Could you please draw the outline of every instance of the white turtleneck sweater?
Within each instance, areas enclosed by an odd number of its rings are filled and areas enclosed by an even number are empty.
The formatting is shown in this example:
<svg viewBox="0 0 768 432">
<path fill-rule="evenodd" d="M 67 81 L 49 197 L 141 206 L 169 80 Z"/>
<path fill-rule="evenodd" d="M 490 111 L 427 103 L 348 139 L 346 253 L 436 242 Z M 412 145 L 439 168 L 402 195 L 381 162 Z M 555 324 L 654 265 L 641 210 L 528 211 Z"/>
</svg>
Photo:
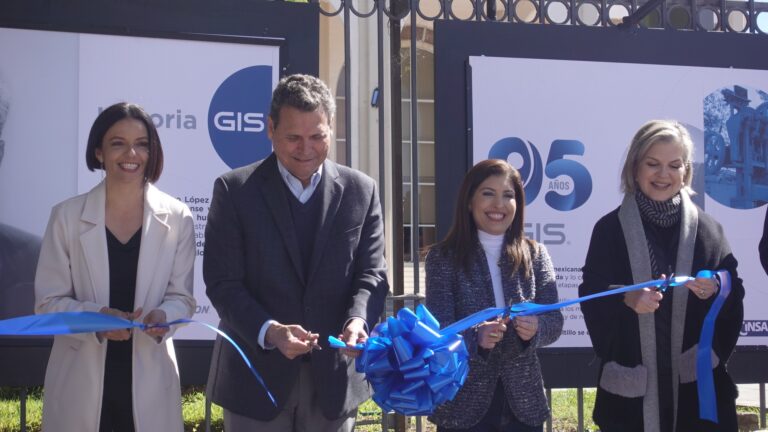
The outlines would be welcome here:
<svg viewBox="0 0 768 432">
<path fill-rule="evenodd" d="M 501 270 L 499 266 L 499 262 L 504 241 L 504 235 L 493 235 L 478 229 L 478 237 L 486 256 L 492 282 L 492 286 L 495 302 L 495 307 L 500 308 L 506 306 L 504 298 L 501 275 Z"/>
</svg>

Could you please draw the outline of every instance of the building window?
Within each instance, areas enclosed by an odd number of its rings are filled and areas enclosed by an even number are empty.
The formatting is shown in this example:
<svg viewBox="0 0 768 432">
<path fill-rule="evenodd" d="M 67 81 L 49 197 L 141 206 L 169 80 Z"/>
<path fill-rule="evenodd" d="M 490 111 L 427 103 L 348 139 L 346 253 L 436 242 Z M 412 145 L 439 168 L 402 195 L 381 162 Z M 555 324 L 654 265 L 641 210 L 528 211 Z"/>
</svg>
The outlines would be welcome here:
<svg viewBox="0 0 768 432">
<path fill-rule="evenodd" d="M 403 187 L 404 259 L 408 261 L 412 260 L 411 234 L 413 230 L 411 219 L 411 157 L 412 145 L 418 145 L 418 183 L 419 223 L 419 247 L 421 251 L 436 241 L 435 192 L 435 155 L 434 98 L 434 57 L 431 44 L 420 41 L 416 51 L 417 87 L 417 138 L 411 137 L 411 57 L 410 42 L 410 32 L 408 27 L 402 31 L 403 46 L 401 50 L 402 66 L 402 90 L 403 160 Z M 419 28 L 418 40 L 431 39 L 431 29 Z M 423 252 L 419 258 L 424 258 Z"/>
</svg>

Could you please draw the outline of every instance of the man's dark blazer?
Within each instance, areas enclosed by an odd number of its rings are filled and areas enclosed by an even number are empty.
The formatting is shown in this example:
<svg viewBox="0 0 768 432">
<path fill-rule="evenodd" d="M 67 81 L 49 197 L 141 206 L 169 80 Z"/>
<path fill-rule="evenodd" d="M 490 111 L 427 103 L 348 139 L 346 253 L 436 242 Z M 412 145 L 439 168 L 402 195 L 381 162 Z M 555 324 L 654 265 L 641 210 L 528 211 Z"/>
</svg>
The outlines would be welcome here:
<svg viewBox="0 0 768 432">
<path fill-rule="evenodd" d="M 381 209 L 374 181 L 362 173 L 326 160 L 321 179 L 314 193 L 320 195 L 322 209 L 307 279 L 301 264 L 300 242 L 293 225 L 287 188 L 278 170 L 276 158 L 273 153 L 265 160 L 232 171 L 216 179 L 207 221 L 203 271 L 207 294 L 221 318 L 220 327 L 241 345 L 277 401 L 278 407 L 274 406 L 242 360 L 229 344 L 217 342 L 213 355 L 208 391 L 214 402 L 235 413 L 263 421 L 271 420 L 277 416 L 295 382 L 302 359 L 288 360 L 278 349 L 264 350 L 258 344 L 258 334 L 263 324 L 270 318 L 284 324 L 297 324 L 319 335 L 323 349 L 313 351 L 310 361 L 317 397 L 324 415 L 333 420 L 352 411 L 370 396 L 370 390 L 362 375 L 354 372 L 354 361 L 327 345 L 327 335 L 338 335 L 350 317 L 362 317 L 371 329 L 381 315 L 388 289 L 384 256 L 384 239 Z"/>
<path fill-rule="evenodd" d="M 36 268 L 41 245 L 41 238 L 5 224 L 0 224 L 0 319 L 6 319 L 26 315 L 34 314 L 34 281 Z"/>
</svg>

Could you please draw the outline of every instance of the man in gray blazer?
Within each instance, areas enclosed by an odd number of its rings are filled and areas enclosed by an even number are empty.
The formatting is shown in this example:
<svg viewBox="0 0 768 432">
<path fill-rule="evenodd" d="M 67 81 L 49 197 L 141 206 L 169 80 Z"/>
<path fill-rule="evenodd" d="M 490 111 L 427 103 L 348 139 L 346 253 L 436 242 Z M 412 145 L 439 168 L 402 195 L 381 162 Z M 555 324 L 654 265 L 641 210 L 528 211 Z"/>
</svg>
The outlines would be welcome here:
<svg viewBox="0 0 768 432">
<path fill-rule="evenodd" d="M 0 319 L 4 319 L 34 314 L 34 278 L 41 242 L 41 238 L 9 225 L 0 222 Z M 0 80 L 0 166 L 5 153 L 5 142 L 2 138 L 2 132 L 10 109 L 9 92 L 4 80 Z"/>
<path fill-rule="evenodd" d="M 316 77 L 296 74 L 282 79 L 274 91 L 267 125 L 274 152 L 266 159 L 224 174 L 216 180 L 206 228 L 203 273 L 208 295 L 221 318 L 220 328 L 234 338 L 243 348 L 278 403 L 275 407 L 232 347 L 216 342 L 207 390 L 213 401 L 224 408 L 225 429 L 229 432 L 249 430 L 270 431 L 353 431 L 357 406 L 371 396 L 367 382 L 354 370 L 353 351 L 341 352 L 327 347 L 327 335 L 338 335 L 350 345 L 363 340 L 381 315 L 388 290 L 384 252 L 383 221 L 375 182 L 366 175 L 328 160 L 335 106 L 329 88 Z"/>
</svg>

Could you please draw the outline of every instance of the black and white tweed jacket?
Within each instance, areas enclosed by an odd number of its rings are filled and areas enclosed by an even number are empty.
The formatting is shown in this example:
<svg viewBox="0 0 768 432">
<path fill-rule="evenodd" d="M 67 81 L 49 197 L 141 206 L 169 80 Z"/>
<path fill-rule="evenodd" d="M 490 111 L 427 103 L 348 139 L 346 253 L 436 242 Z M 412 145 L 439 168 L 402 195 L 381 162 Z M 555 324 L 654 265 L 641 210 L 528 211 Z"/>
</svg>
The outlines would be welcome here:
<svg viewBox="0 0 768 432">
<path fill-rule="evenodd" d="M 479 355 L 476 335 L 473 330 L 466 331 L 464 335 L 470 355 L 470 370 L 466 382 L 454 399 L 438 407 L 430 420 L 440 426 L 450 428 L 468 428 L 479 422 L 488 410 L 498 380 L 502 381 L 509 406 L 513 414 L 522 422 L 534 426 L 541 425 L 550 414 L 544 390 L 539 361 L 536 352 L 537 348 L 551 344 L 560 336 L 564 318 L 559 310 L 539 315 L 538 334 L 528 342 L 523 342 L 510 327 L 501 343 L 486 355 Z M 431 249 L 426 259 L 426 305 L 443 326 L 486 308 L 495 306 L 491 278 L 485 254 L 481 244 L 467 245 L 473 248 L 469 269 L 465 270 L 456 264 L 450 252 L 440 246 Z M 533 276 L 527 281 L 520 271 L 511 276 L 512 263 L 506 253 L 502 253 L 500 263 L 505 303 L 510 304 L 528 301 L 544 304 L 556 303 L 558 299 L 554 268 L 545 247 L 540 244 L 532 244 L 531 249 Z"/>
</svg>

